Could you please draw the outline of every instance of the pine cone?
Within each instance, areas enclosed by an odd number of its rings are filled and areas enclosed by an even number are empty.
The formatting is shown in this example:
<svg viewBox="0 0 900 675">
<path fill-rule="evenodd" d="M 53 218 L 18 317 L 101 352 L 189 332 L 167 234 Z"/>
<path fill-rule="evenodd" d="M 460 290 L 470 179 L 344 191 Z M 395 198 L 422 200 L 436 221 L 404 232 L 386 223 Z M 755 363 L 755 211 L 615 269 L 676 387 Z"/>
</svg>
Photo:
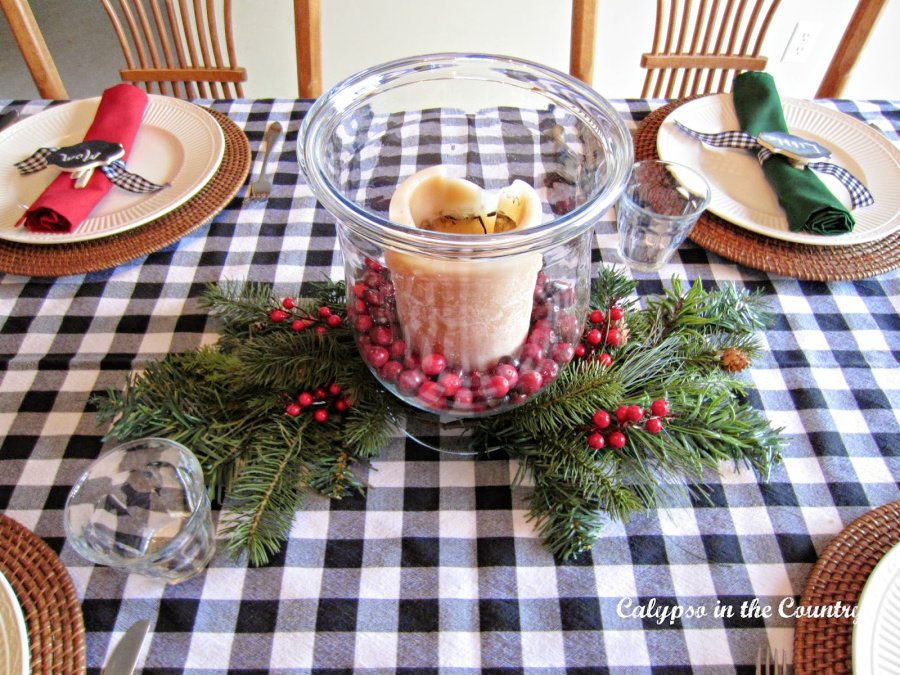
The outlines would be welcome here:
<svg viewBox="0 0 900 675">
<path fill-rule="evenodd" d="M 749 364 L 749 360 L 746 353 L 739 348 L 729 347 L 724 350 L 720 357 L 720 367 L 724 370 L 733 373 L 742 372 Z"/>
</svg>

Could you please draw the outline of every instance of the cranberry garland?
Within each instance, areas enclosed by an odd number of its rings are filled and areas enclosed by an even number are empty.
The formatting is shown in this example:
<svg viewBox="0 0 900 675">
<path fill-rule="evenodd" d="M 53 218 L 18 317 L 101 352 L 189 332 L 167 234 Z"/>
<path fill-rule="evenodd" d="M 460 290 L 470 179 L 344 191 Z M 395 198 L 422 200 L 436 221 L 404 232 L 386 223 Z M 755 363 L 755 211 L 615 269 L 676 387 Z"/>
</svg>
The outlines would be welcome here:
<svg viewBox="0 0 900 675">
<path fill-rule="evenodd" d="M 556 379 L 561 369 L 574 358 L 581 322 L 571 311 L 575 298 L 574 289 L 568 284 L 539 275 L 536 283 L 529 333 L 518 357 L 504 355 L 491 369 L 465 371 L 438 352 L 420 354 L 410 349 L 403 338 L 397 313 L 394 286 L 387 268 L 376 260 L 366 259 L 364 268 L 357 273 L 357 279 L 349 289 L 351 296 L 348 308 L 348 319 L 355 328 L 359 347 L 364 359 L 378 374 L 380 379 L 406 400 L 437 413 L 448 411 L 463 415 L 501 409 L 527 401 Z"/>
</svg>

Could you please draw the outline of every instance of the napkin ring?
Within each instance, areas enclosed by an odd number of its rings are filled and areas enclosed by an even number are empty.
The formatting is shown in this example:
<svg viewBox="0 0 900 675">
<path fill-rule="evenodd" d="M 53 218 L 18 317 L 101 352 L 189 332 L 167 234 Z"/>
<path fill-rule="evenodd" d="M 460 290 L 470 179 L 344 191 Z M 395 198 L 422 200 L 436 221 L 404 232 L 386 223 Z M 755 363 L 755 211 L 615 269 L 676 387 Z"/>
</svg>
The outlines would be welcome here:
<svg viewBox="0 0 900 675">
<path fill-rule="evenodd" d="M 756 152 L 758 160 L 761 165 L 777 154 L 785 157 L 790 164 L 799 170 L 806 168 L 833 176 L 838 179 L 847 190 L 851 199 L 851 208 L 856 209 L 874 204 L 874 197 L 861 181 L 846 169 L 830 162 L 812 160 L 824 157 L 830 157 L 831 153 L 828 149 L 813 141 L 782 132 L 761 132 L 757 138 L 745 131 L 728 131 L 716 133 L 706 133 L 693 130 L 675 120 L 675 125 L 684 132 L 706 144 L 715 147 L 746 149 Z"/>
<path fill-rule="evenodd" d="M 28 175 L 42 170 L 51 165 L 71 173 L 75 188 L 85 188 L 93 173 L 97 168 L 116 186 L 134 193 L 146 193 L 155 192 L 169 186 L 157 184 L 127 170 L 123 161 L 124 147 L 120 144 L 94 140 L 60 148 L 50 147 L 40 148 L 28 158 L 14 164 L 21 175 Z"/>
</svg>

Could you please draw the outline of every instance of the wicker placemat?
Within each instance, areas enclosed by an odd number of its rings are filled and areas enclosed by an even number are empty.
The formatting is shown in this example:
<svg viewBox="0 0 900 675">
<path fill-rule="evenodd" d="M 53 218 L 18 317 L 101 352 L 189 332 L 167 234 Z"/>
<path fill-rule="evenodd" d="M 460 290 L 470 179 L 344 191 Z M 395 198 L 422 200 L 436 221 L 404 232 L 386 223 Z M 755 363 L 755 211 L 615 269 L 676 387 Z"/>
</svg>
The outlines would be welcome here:
<svg viewBox="0 0 900 675">
<path fill-rule="evenodd" d="M 705 212 L 689 236 L 695 243 L 728 259 L 759 270 L 805 280 L 823 281 L 860 279 L 882 274 L 900 266 L 900 232 L 874 242 L 843 246 L 817 246 L 784 241 L 767 237 L 733 225 L 711 213 Z M 671 112 L 692 98 L 671 102 L 649 114 L 640 124 L 634 136 L 636 160 L 658 158 L 656 144 L 659 127 Z"/>
<path fill-rule="evenodd" d="M 900 539 L 900 500 L 875 509 L 854 521 L 829 544 L 814 567 L 807 581 L 801 600 L 802 607 L 834 607 L 839 600 L 842 605 L 856 606 L 864 585 L 876 564 Z M 852 641 L 853 619 L 848 617 L 814 618 L 802 617 L 797 620 L 794 642 L 794 662 L 796 674 L 834 675 L 852 673 Z"/>
<path fill-rule="evenodd" d="M 223 130 L 225 142 L 223 159 L 216 173 L 200 191 L 183 205 L 149 223 L 109 237 L 67 244 L 33 245 L 0 240 L 0 272 L 40 277 L 52 277 L 100 271 L 135 259 L 166 247 L 208 222 L 232 199 L 246 179 L 251 162 L 249 142 L 240 128 L 223 114 L 208 110 Z"/>
<path fill-rule="evenodd" d="M 81 607 L 71 579 L 56 553 L 39 537 L 10 517 L 0 514 L 0 569 L 15 592 L 23 611 L 26 622 L 30 649 L 31 671 L 32 675 L 58 675 L 62 673 L 75 675 L 86 672 L 85 631 Z"/>
</svg>

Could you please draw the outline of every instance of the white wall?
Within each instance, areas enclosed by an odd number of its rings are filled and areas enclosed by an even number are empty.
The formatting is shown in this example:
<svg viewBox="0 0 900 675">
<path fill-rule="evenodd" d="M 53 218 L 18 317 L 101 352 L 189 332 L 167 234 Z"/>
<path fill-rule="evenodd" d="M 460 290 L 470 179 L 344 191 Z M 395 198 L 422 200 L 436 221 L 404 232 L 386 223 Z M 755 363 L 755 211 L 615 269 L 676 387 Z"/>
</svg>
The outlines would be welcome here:
<svg viewBox="0 0 900 675">
<path fill-rule="evenodd" d="M 356 71 L 394 58 L 439 51 L 476 51 L 509 54 L 542 62 L 561 70 L 568 70 L 570 1 L 563 0 L 322 0 L 323 83 L 326 88 Z M 769 58 L 768 70 L 775 76 L 782 96 L 813 98 L 857 0 L 783 0 L 761 52 Z M 251 97 L 296 97 L 296 71 L 291 0 L 237 0 L 235 11 L 237 51 L 250 76 L 244 92 Z M 650 47 L 656 0 L 600 0 L 594 87 L 607 98 L 639 97 L 644 73 L 639 67 L 640 55 Z M 845 98 L 876 98 L 900 100 L 900 0 L 890 0 L 845 90 Z M 807 63 L 784 63 L 781 59 L 797 20 L 821 21 L 822 27 Z"/>
</svg>

